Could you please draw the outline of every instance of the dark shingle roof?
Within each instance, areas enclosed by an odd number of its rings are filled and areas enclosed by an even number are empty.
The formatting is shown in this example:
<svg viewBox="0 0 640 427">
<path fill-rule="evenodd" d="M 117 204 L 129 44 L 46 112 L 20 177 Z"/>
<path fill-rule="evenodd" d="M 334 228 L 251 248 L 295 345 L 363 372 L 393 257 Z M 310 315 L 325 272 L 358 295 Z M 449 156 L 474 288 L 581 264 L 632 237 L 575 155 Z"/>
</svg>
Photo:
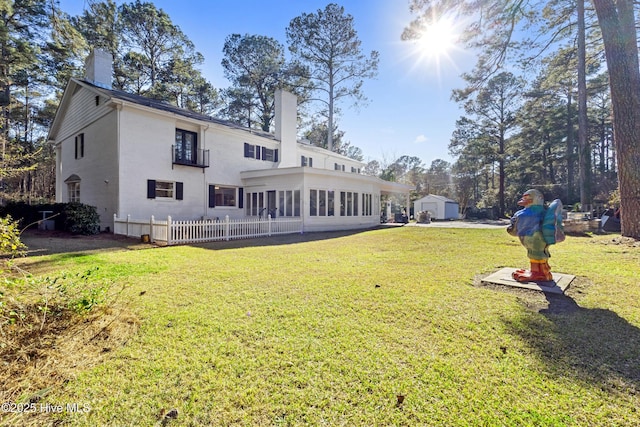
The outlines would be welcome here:
<svg viewBox="0 0 640 427">
<path fill-rule="evenodd" d="M 228 127 L 256 134 L 266 138 L 275 139 L 274 135 L 270 133 L 245 127 L 232 122 L 226 121 L 203 114 L 184 109 L 171 104 L 165 101 L 154 99 L 140 95 L 133 94 L 118 90 L 105 88 L 98 86 L 87 80 L 79 80 L 84 84 L 91 86 L 95 90 L 102 93 L 106 97 L 120 100 L 155 109 L 179 115 L 184 117 L 207 122 L 219 124 Z"/>
</svg>

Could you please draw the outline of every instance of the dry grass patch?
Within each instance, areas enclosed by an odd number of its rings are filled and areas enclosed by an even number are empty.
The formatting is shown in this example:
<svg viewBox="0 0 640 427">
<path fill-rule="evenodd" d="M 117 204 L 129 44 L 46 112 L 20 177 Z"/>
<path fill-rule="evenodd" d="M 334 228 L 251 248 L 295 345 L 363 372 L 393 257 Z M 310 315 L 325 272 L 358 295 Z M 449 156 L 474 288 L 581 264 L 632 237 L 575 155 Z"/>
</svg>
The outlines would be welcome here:
<svg viewBox="0 0 640 427">
<path fill-rule="evenodd" d="M 127 305 L 117 300 L 122 289 L 116 290 L 106 281 L 91 282 L 86 280 L 86 275 L 59 275 L 54 278 L 46 277 L 35 278 L 23 273 L 11 274 L 5 269 L 0 286 L 0 399 L 3 405 L 0 420 L 9 425 L 26 424 L 41 425 L 42 403 L 50 391 L 76 378 L 76 375 L 103 362 L 107 354 L 123 345 L 138 330 L 140 322 Z"/>
</svg>

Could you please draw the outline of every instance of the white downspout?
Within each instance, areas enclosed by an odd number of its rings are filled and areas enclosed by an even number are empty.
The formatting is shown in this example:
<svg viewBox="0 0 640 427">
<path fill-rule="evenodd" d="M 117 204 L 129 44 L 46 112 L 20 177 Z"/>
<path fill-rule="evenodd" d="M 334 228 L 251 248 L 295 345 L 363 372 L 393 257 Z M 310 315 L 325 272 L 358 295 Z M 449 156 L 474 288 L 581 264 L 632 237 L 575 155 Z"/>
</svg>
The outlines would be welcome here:
<svg viewBox="0 0 640 427">
<path fill-rule="evenodd" d="M 120 185 L 122 178 L 122 172 L 120 166 L 121 144 L 121 113 L 123 106 L 122 102 L 118 102 L 116 105 L 116 137 L 117 141 L 116 154 L 116 163 L 117 179 L 115 191 L 116 191 L 115 210 L 117 211 L 113 214 L 120 216 L 120 210 L 121 198 Z M 115 234 L 115 222 L 112 229 Z"/>
<path fill-rule="evenodd" d="M 202 195 L 203 193 L 202 206 L 203 211 L 202 218 L 207 217 L 208 201 L 207 175 L 206 170 L 207 168 L 203 168 L 203 186 Z M 200 125 L 200 131 L 201 135 L 203 156 L 206 148 L 206 135 L 210 125 Z M 211 156 L 209 156 L 209 167 L 211 167 Z M 211 155 L 211 150 L 209 150 L 209 154 Z"/>
</svg>

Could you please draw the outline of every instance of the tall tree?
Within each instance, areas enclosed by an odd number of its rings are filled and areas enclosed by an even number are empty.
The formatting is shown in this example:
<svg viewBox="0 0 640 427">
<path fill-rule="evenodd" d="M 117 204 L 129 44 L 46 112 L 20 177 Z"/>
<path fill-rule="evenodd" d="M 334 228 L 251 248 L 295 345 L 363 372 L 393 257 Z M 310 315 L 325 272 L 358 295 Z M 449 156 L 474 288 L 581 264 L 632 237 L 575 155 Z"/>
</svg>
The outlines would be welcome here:
<svg viewBox="0 0 640 427">
<path fill-rule="evenodd" d="M 0 0 L 0 106 L 1 110 L 0 125 L 0 204 L 8 193 L 15 191 L 14 183 L 10 183 L 6 180 L 17 177 L 26 170 L 31 170 L 33 166 L 28 156 L 32 155 L 30 132 L 32 120 L 32 105 L 35 86 L 42 82 L 42 76 L 38 74 L 38 56 L 43 43 L 40 32 L 48 23 L 45 0 L 30 0 L 16 1 Z"/>
<path fill-rule="evenodd" d="M 114 0 L 105 0 L 100 2 L 94 1 L 89 2 L 89 6 L 85 9 L 81 15 L 70 18 L 74 28 L 81 33 L 88 47 L 100 49 L 111 54 L 114 62 L 114 84 L 117 89 L 125 90 L 128 79 L 123 63 L 124 49 L 122 45 L 123 33 L 123 28 L 118 7 Z"/>
<path fill-rule="evenodd" d="M 151 3 L 138 0 L 117 6 L 113 0 L 106 0 L 101 2 L 91 2 L 89 7 L 82 15 L 71 19 L 74 25 L 86 39 L 88 45 L 94 48 L 100 48 L 111 53 L 114 59 L 114 84 L 117 89 L 168 101 L 180 107 L 198 111 L 216 111 L 219 102 L 217 92 L 204 78 L 197 68 L 203 61 L 203 56 L 195 50 L 195 46 L 177 25 L 173 24 L 168 14 Z M 203 105 L 204 100 L 209 101 L 209 105 Z"/>
<path fill-rule="evenodd" d="M 637 166 L 640 162 L 640 72 L 638 64 L 637 36 L 635 30 L 635 17 L 633 0 L 593 0 L 597 15 L 598 24 L 603 36 L 607 66 L 609 70 L 616 150 L 618 161 L 619 183 L 622 214 L 622 235 L 640 238 L 640 170 Z M 417 37 L 421 29 L 433 19 L 450 13 L 461 18 L 471 17 L 464 38 L 468 45 L 482 50 L 469 88 L 475 89 L 504 64 L 508 48 L 513 45 L 513 35 L 520 21 L 537 16 L 541 6 L 515 0 L 498 0 L 480 3 L 469 0 L 450 2 L 443 0 L 411 0 L 410 9 L 419 15 L 405 30 L 403 38 Z M 554 44 L 552 33 L 549 45 Z"/>
<path fill-rule="evenodd" d="M 417 199 L 417 196 L 423 194 L 424 189 L 426 188 L 425 181 L 425 169 L 421 159 L 416 156 L 403 155 L 394 161 L 382 170 L 380 177 L 385 180 L 402 183 L 414 186 L 414 188 L 411 192 L 411 199 L 413 200 Z"/>
<path fill-rule="evenodd" d="M 379 55 L 378 51 L 371 51 L 368 56 L 362 53 L 361 44 L 354 26 L 354 19 L 350 14 L 346 14 L 342 6 L 332 3 L 326 6 L 324 10 L 320 9 L 315 13 L 304 13 L 292 20 L 286 30 L 289 49 L 295 58 L 310 69 L 311 89 L 324 95 L 313 99 L 325 105 L 320 112 L 327 117 L 327 129 L 333 129 L 335 125 L 335 117 L 339 111 L 337 105 L 342 99 L 351 98 L 357 103 L 366 100 L 362 88 L 365 79 L 374 78 L 377 74 Z M 333 132 L 327 132 L 327 149 L 334 150 Z"/>
<path fill-rule="evenodd" d="M 462 117 L 456 121 L 456 126 L 449 145 L 450 154 L 457 157 L 453 170 L 456 180 L 456 191 L 460 198 L 460 202 L 463 207 L 480 204 L 484 206 L 494 206 L 494 202 L 490 200 L 483 200 L 490 194 L 494 194 L 494 166 L 496 157 L 491 136 L 484 132 L 476 118 L 472 120 L 468 117 Z M 465 201 L 464 197 L 469 197 Z"/>
<path fill-rule="evenodd" d="M 592 79 L 589 91 L 590 106 L 589 111 L 590 124 L 593 141 L 594 151 L 594 166 L 593 171 L 594 175 L 595 197 L 599 200 L 609 201 L 610 195 L 617 189 L 617 167 L 615 157 L 615 150 L 613 144 L 613 129 L 611 119 L 611 102 L 608 81 L 608 75 L 604 73 Z"/>
<path fill-rule="evenodd" d="M 334 142 L 333 151 L 335 152 L 355 160 L 362 161 L 364 157 L 360 148 L 352 145 L 350 142 L 344 139 L 345 132 L 338 129 L 336 124 L 333 131 L 333 144 Z M 315 121 L 317 120 L 312 119 L 310 124 L 303 134 L 305 139 L 307 139 L 313 145 L 327 149 L 327 139 L 328 129 L 326 123 Z"/>
<path fill-rule="evenodd" d="M 612 103 L 614 136 L 618 165 L 618 172 L 621 212 L 622 235 L 640 239 L 640 166 L 640 105 L 640 71 L 635 23 L 634 2 L 630 0 L 593 0 L 604 41 Z"/>
<path fill-rule="evenodd" d="M 578 137 L 579 159 L 580 187 L 580 200 L 582 208 L 591 210 L 591 151 L 587 133 L 587 94 L 586 71 L 586 52 L 585 15 L 584 0 L 577 0 L 577 53 L 578 65 L 577 69 L 578 93 Z"/>
<path fill-rule="evenodd" d="M 369 176 L 379 176 L 381 172 L 381 166 L 379 161 L 375 160 L 370 160 L 372 161 L 368 161 L 364 168 L 363 167 L 362 173 Z"/>
<path fill-rule="evenodd" d="M 172 23 L 170 17 L 162 10 L 157 9 L 154 4 L 137 0 L 132 3 L 121 5 L 120 16 L 124 30 L 122 34 L 124 46 L 129 50 L 129 66 L 133 68 L 141 68 L 145 83 L 152 90 L 158 81 L 162 70 L 167 67 L 171 60 L 177 55 L 181 56 L 187 52 L 194 53 L 193 43 L 185 36 L 179 28 Z"/>
<path fill-rule="evenodd" d="M 426 188 L 421 195 L 432 194 L 436 194 L 450 198 L 454 197 L 455 190 L 452 186 L 452 165 L 447 161 L 440 159 L 434 159 L 425 173 Z"/>
<path fill-rule="evenodd" d="M 464 91 L 455 91 L 453 98 L 459 102 L 464 102 L 464 108 L 467 113 L 477 117 L 483 133 L 489 136 L 493 146 L 498 167 L 499 188 L 498 193 L 498 214 L 503 217 L 505 213 L 505 176 L 506 146 L 508 137 L 513 133 L 516 125 L 516 112 L 520 106 L 523 87 L 523 82 L 512 74 L 507 72 L 502 72 L 491 78 L 478 92 L 475 99 L 467 99 L 468 93 Z"/>
<path fill-rule="evenodd" d="M 245 110 L 247 117 L 243 118 L 251 128 L 255 118 L 262 131 L 269 132 L 274 115 L 275 89 L 286 89 L 294 93 L 301 94 L 297 89 L 302 85 L 300 79 L 304 80 L 304 71 L 294 63 L 288 63 L 284 55 L 285 49 L 277 40 L 265 36 L 232 34 L 226 38 L 223 49 L 224 56 L 222 63 L 225 75 L 237 90 L 228 92 L 228 96 L 232 97 L 238 93 L 251 98 L 240 100 L 229 99 L 231 105 L 241 103 L 249 107 Z"/>
</svg>

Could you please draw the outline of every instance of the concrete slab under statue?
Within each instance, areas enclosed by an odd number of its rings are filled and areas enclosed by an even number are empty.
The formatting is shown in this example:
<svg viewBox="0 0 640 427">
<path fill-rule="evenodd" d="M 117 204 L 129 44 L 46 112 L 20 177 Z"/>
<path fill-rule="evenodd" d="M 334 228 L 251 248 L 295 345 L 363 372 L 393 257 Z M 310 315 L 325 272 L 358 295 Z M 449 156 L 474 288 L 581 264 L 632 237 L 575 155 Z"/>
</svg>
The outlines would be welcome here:
<svg viewBox="0 0 640 427">
<path fill-rule="evenodd" d="M 513 273 L 518 270 L 515 268 L 506 267 L 480 280 L 484 284 L 493 284 L 513 287 L 533 290 L 547 293 L 564 294 L 564 293 L 576 276 L 567 274 L 552 272 L 553 280 L 545 281 L 518 281 L 513 278 Z"/>
</svg>

